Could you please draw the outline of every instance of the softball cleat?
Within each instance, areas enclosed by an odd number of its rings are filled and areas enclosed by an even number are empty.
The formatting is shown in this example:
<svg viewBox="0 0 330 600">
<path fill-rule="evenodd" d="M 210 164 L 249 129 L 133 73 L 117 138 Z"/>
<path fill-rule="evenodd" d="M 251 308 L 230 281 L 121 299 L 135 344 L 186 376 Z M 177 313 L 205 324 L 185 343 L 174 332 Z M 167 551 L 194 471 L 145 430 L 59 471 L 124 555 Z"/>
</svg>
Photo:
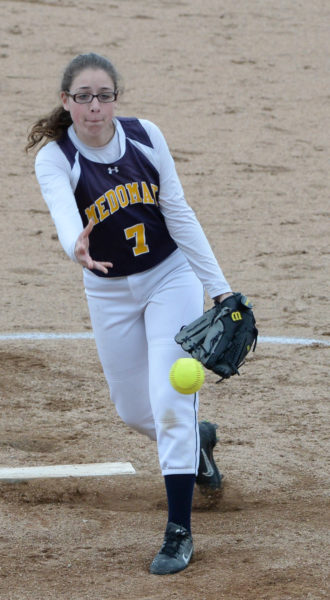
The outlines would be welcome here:
<svg viewBox="0 0 330 600">
<path fill-rule="evenodd" d="M 151 564 L 150 569 L 150 573 L 160 575 L 173 574 L 183 570 L 188 566 L 193 553 L 193 542 L 192 537 L 188 530 L 181 526 L 171 522 L 169 522 L 166 528 L 163 545 Z"/>
<path fill-rule="evenodd" d="M 223 477 L 218 469 L 213 456 L 213 450 L 218 440 L 216 433 L 218 426 L 207 421 L 203 421 L 199 423 L 200 441 L 200 462 L 196 482 L 199 485 L 202 492 L 215 491 L 220 489 Z"/>
</svg>

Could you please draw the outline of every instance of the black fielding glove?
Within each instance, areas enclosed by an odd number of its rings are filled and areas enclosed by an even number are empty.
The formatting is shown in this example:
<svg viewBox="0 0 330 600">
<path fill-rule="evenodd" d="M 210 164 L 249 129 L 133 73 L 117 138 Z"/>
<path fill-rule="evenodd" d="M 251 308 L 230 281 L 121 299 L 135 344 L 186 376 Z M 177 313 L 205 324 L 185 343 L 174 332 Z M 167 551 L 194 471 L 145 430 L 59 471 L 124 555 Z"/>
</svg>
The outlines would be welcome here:
<svg viewBox="0 0 330 600">
<path fill-rule="evenodd" d="M 175 337 L 175 341 L 187 352 L 202 363 L 205 367 L 220 375 L 221 379 L 227 379 L 235 374 L 239 374 L 239 367 L 243 364 L 247 354 L 256 347 L 258 333 L 251 303 L 246 296 L 238 292 L 220 302 L 215 302 L 214 306 L 197 319 L 188 325 L 182 327 Z"/>
</svg>

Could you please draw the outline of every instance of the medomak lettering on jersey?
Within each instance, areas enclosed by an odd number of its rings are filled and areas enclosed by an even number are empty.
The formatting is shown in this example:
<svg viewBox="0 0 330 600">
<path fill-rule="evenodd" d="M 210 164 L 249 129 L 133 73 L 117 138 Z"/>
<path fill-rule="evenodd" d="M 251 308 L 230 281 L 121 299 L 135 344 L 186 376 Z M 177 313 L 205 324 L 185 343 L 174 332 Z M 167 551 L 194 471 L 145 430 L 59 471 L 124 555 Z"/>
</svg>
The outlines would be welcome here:
<svg viewBox="0 0 330 600">
<path fill-rule="evenodd" d="M 67 158 L 74 173 L 79 175 L 74 194 L 84 227 L 91 218 L 96 224 L 90 235 L 90 253 L 94 260 L 112 262 L 114 266 L 109 270 L 107 275 L 95 270 L 95 274 L 102 277 L 113 277 L 124 276 L 144 271 L 158 264 L 173 252 L 177 247 L 169 233 L 158 204 L 159 180 L 159 173 L 148 157 L 148 153 L 153 147 L 150 138 L 138 119 L 130 118 L 117 118 L 125 134 L 126 147 L 123 156 L 111 165 L 91 161 L 79 153 L 67 134 L 57 143 Z"/>
<path fill-rule="evenodd" d="M 92 218 L 95 224 L 107 218 L 121 208 L 125 208 L 131 204 L 141 203 L 146 204 L 156 204 L 158 188 L 155 184 L 150 184 L 151 190 L 149 187 L 147 182 L 144 181 L 140 183 L 134 182 L 117 185 L 114 189 L 110 188 L 91 205 L 84 210 L 88 220 Z"/>
</svg>

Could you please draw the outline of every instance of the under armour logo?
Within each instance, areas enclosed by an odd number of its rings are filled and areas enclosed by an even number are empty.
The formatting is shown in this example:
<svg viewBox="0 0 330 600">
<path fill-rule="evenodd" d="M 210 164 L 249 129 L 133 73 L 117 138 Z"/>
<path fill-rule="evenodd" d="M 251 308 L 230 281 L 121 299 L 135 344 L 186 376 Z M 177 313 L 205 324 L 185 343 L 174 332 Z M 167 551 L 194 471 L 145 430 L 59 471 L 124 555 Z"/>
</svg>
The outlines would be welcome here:
<svg viewBox="0 0 330 600">
<path fill-rule="evenodd" d="M 108 168 L 108 172 L 111 176 L 113 172 L 117 173 L 119 172 L 119 168 L 117 166 L 112 168 L 110 167 Z"/>
</svg>

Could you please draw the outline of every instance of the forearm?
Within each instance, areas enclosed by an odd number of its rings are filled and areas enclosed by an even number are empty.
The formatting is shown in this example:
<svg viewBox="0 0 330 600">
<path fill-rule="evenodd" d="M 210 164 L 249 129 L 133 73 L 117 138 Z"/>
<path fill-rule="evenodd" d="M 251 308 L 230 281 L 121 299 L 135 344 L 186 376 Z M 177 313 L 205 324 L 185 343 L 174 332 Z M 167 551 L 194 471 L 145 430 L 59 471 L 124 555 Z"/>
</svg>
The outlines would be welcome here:
<svg viewBox="0 0 330 600">
<path fill-rule="evenodd" d="M 188 261 L 196 274 L 203 284 L 208 293 L 211 298 L 217 298 L 224 294 L 231 292 L 231 288 L 225 277 L 202 228 L 191 208 L 186 203 L 181 197 L 180 201 L 170 208 L 163 208 L 163 212 L 169 232 L 179 247 L 184 253 Z"/>
<path fill-rule="evenodd" d="M 55 225 L 59 240 L 64 250 L 71 259 L 76 261 L 74 250 L 77 239 L 83 229 L 83 225 L 70 182 L 70 171 L 69 167 L 63 159 L 60 161 L 55 146 L 49 148 L 45 147 L 37 156 L 35 168 L 42 195 L 48 207 Z M 44 156 L 48 152 L 50 157 Z"/>
<path fill-rule="evenodd" d="M 186 202 L 181 184 L 175 168 L 174 162 L 169 150 L 165 139 L 161 133 L 149 124 L 148 129 L 156 149 L 160 174 L 160 185 L 159 204 L 170 234 L 178 246 L 182 250 L 195 273 L 201 281 L 211 298 L 219 297 L 223 294 L 231 292 L 231 288 L 223 273 L 200 224 L 194 212 Z"/>
</svg>

